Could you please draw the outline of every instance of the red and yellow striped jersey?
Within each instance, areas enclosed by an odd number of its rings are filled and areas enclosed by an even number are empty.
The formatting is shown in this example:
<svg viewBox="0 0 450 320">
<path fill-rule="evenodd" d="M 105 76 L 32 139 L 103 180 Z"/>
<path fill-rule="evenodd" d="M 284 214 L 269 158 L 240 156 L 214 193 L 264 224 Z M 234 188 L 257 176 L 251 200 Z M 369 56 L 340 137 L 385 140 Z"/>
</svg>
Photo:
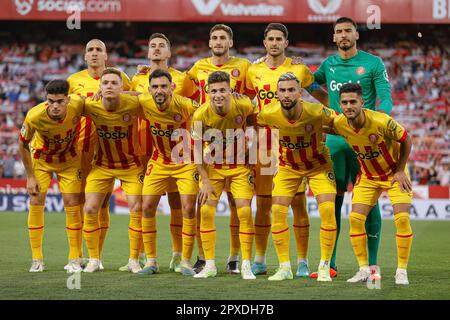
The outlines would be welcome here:
<svg viewBox="0 0 450 320">
<path fill-rule="evenodd" d="M 165 165 L 173 164 L 182 162 L 183 150 L 179 150 L 176 154 L 178 156 L 177 160 L 172 158 L 172 151 L 179 142 L 184 142 L 184 150 L 191 150 L 191 145 L 189 133 L 190 121 L 192 115 L 198 106 L 196 102 L 190 99 L 174 94 L 170 106 L 164 111 L 159 110 L 151 94 L 139 95 L 139 100 L 142 107 L 144 115 L 149 125 L 148 132 L 151 136 L 155 149 L 151 159 Z M 176 129 L 185 129 L 181 131 L 176 131 L 174 135 L 179 134 L 179 140 L 172 140 L 172 135 Z"/>
<path fill-rule="evenodd" d="M 329 151 L 322 140 L 322 125 L 330 125 L 336 115 L 334 111 L 320 104 L 306 102 L 302 100 L 303 109 L 299 119 L 296 121 L 291 121 L 286 118 L 282 112 L 281 104 L 277 102 L 267 105 L 260 111 L 257 117 L 257 121 L 258 125 L 271 127 L 272 131 L 278 130 L 279 146 L 279 166 L 289 166 L 296 170 L 310 170 L 325 164 L 330 161 L 330 156 Z"/>
<path fill-rule="evenodd" d="M 346 117 L 342 114 L 335 118 L 333 124 L 334 131 L 343 137 L 352 148 L 357 155 L 360 165 L 361 171 L 369 180 L 387 181 L 393 176 L 397 168 L 398 156 L 398 142 L 404 142 L 407 136 L 407 132 L 404 128 L 388 115 L 375 111 L 364 108 L 365 120 L 364 127 L 358 130 L 351 128 Z"/>
<path fill-rule="evenodd" d="M 209 99 L 207 93 L 207 82 L 209 74 L 210 74 L 216 71 L 222 71 L 230 74 L 230 84 L 233 92 L 244 93 L 247 70 L 251 64 L 248 60 L 231 56 L 226 64 L 222 65 L 213 65 L 211 57 L 198 60 L 188 72 L 188 74 L 200 88 L 201 95 L 200 100 L 201 104 L 205 103 Z"/>
<path fill-rule="evenodd" d="M 197 99 L 200 93 L 193 79 L 184 72 L 182 72 L 170 67 L 168 70 L 172 77 L 173 93 L 185 97 L 195 100 Z M 153 141 L 151 138 L 150 123 L 145 119 L 140 120 L 139 137 L 139 141 L 143 155 L 152 156 L 153 150 Z M 149 77 L 150 73 L 135 75 L 132 79 L 131 86 L 131 90 L 143 93 L 144 94 L 148 94 L 149 82 Z"/>
<path fill-rule="evenodd" d="M 203 152 L 206 157 L 212 157 L 212 159 L 221 159 L 222 164 L 219 161 L 207 162 L 209 164 L 214 164 L 214 168 L 235 168 L 239 164 L 245 164 L 248 152 L 247 141 L 245 134 L 247 119 L 249 116 L 254 114 L 257 108 L 248 97 L 236 99 L 232 96 L 230 111 L 224 116 L 217 114 L 213 109 L 209 101 L 205 103 L 194 113 L 191 125 L 191 135 L 194 140 L 203 140 L 206 145 Z M 215 129 L 221 132 L 221 138 L 220 141 L 213 131 L 207 131 L 210 129 Z"/>
<path fill-rule="evenodd" d="M 69 94 L 76 94 L 80 96 L 88 97 L 92 96 L 100 90 L 100 77 L 93 77 L 89 74 L 87 69 L 73 74 L 67 78 L 69 85 Z M 95 133 L 95 127 L 92 123 L 92 119 L 83 116 L 81 119 L 78 136 L 78 151 L 88 152 L 94 147 L 97 137 Z M 122 71 L 123 90 L 126 91 L 130 90 L 130 81 L 127 75 Z"/>
<path fill-rule="evenodd" d="M 125 94 L 120 94 L 121 103 L 115 112 L 110 112 L 106 111 L 102 104 L 102 100 L 96 101 L 88 98 L 85 103 L 85 115 L 90 117 L 95 124 L 99 142 L 96 150 L 95 165 L 112 169 L 127 169 L 142 166 L 139 157 L 141 152 L 138 141 L 138 117 L 142 116 L 142 110 L 139 102 L 138 97 Z"/>
<path fill-rule="evenodd" d="M 49 163 L 62 163 L 77 156 L 76 144 L 77 138 L 77 128 L 79 125 L 81 116 L 83 112 L 84 102 L 81 98 L 76 95 L 70 95 L 70 101 L 67 106 L 67 111 L 65 119 L 60 121 L 56 121 L 50 118 L 47 113 L 48 102 L 44 102 L 30 109 L 27 114 L 20 133 L 20 139 L 25 142 L 31 141 L 31 151 L 33 159 L 41 159 Z"/>
<path fill-rule="evenodd" d="M 269 68 L 265 62 L 254 64 L 251 65 L 247 72 L 246 81 L 246 93 L 257 96 L 258 104 L 260 110 L 267 105 L 278 100 L 276 93 L 278 80 L 281 75 L 288 72 L 294 73 L 299 80 L 302 88 L 306 88 L 314 82 L 314 77 L 308 67 L 302 64 L 292 64 L 292 58 L 286 58 L 283 64 L 276 68 Z"/>
</svg>

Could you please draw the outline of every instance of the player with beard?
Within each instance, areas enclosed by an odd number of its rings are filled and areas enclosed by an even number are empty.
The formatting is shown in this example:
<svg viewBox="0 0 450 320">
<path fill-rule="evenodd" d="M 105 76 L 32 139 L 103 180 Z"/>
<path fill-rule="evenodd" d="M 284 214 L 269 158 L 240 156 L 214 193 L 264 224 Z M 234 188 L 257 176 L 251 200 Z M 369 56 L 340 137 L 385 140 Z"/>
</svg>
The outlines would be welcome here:
<svg viewBox="0 0 450 320">
<path fill-rule="evenodd" d="M 251 64 L 248 60 L 230 56 L 229 50 L 233 47 L 233 34 L 232 30 L 229 26 L 222 24 L 217 24 L 211 28 L 210 33 L 209 47 L 211 48 L 211 57 L 205 58 L 197 61 L 188 73 L 200 87 L 201 95 L 200 99 L 201 105 L 209 100 L 207 83 L 209 75 L 216 71 L 222 71 L 230 74 L 230 83 L 232 92 L 240 93 L 244 93 L 247 70 Z M 240 249 L 239 234 L 239 221 L 236 206 L 227 182 L 226 188 L 228 199 L 230 206 L 230 253 L 227 263 L 227 273 L 234 274 L 239 274 L 238 263 L 238 257 Z M 199 258 L 194 267 L 198 273 L 206 263 L 202 252 L 200 234 L 197 232 L 197 240 L 199 247 Z M 197 213 L 198 219 L 200 216 L 199 211 Z"/>
<path fill-rule="evenodd" d="M 148 56 L 150 62 L 150 66 L 138 66 L 138 73 L 132 78 L 131 87 L 133 91 L 145 94 L 149 94 L 149 78 L 151 73 L 157 69 L 169 71 L 172 79 L 172 87 L 173 93 L 190 99 L 197 100 L 199 96 L 199 91 L 193 80 L 185 73 L 168 66 L 168 62 L 171 56 L 171 45 L 169 40 L 163 33 L 154 33 L 149 37 Z M 182 233 L 183 217 L 180 196 L 176 184 L 173 180 L 168 186 L 167 193 L 171 219 L 170 224 L 170 228 L 172 240 L 172 258 L 169 264 L 169 270 L 174 271 L 180 271 L 180 267 L 182 251 Z M 140 121 L 139 136 L 139 141 L 143 155 L 142 161 L 145 168 L 149 159 L 152 155 L 155 147 L 153 144 L 150 122 L 147 118 Z M 122 271 L 127 271 L 127 267 L 125 266 L 118 269 Z"/>
<path fill-rule="evenodd" d="M 338 49 L 338 54 L 329 57 L 323 61 L 319 68 L 314 74 L 315 81 L 321 85 L 326 83 L 329 99 L 329 107 L 339 113 L 343 113 L 339 104 L 339 90 L 344 83 L 356 83 L 362 86 L 363 96 L 365 103 L 363 107 L 388 114 L 392 111 L 392 97 L 387 72 L 381 58 L 358 49 L 356 44 L 359 36 L 355 22 L 351 18 L 342 17 L 335 21 L 333 39 Z M 337 191 L 335 211 L 337 224 L 337 240 L 340 230 L 341 210 L 345 193 L 351 180 L 354 185 L 358 173 L 360 169 L 357 158 L 352 149 L 341 136 L 327 135 L 326 144 L 330 150 L 336 175 Z M 374 278 L 380 278 L 380 270 L 377 264 L 377 256 L 380 239 L 381 223 L 381 214 L 377 203 L 367 217 L 366 226 L 368 237 L 368 243 L 369 265 Z M 331 262 L 331 277 L 337 276 L 336 258 L 337 241 Z M 380 102 L 377 109 L 376 105 L 378 96 Z M 311 277 L 316 277 L 318 273 L 312 273 Z"/>
</svg>

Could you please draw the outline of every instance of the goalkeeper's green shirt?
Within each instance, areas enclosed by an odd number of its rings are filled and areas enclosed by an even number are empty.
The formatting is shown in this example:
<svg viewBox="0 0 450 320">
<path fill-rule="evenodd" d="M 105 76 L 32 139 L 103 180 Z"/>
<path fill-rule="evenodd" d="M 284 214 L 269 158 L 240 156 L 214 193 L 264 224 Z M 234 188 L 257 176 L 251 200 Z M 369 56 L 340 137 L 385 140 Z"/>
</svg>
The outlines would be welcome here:
<svg viewBox="0 0 450 320">
<path fill-rule="evenodd" d="M 362 86 L 363 96 L 365 102 L 364 107 L 373 110 L 381 110 L 388 114 L 392 111 L 392 103 L 391 90 L 386 69 L 381 58 L 373 55 L 359 49 L 357 55 L 349 59 L 342 59 L 338 54 L 331 56 L 324 60 L 318 69 L 314 74 L 315 80 L 313 86 L 319 84 L 319 85 L 326 84 L 329 100 L 329 107 L 339 113 L 342 113 L 339 103 L 339 91 L 342 85 L 346 83 L 358 83 Z M 329 148 L 332 155 L 336 152 L 349 147 L 345 140 L 341 136 L 327 135 L 326 144 Z M 378 108 L 376 108 L 377 100 L 377 95 L 380 101 Z"/>
</svg>

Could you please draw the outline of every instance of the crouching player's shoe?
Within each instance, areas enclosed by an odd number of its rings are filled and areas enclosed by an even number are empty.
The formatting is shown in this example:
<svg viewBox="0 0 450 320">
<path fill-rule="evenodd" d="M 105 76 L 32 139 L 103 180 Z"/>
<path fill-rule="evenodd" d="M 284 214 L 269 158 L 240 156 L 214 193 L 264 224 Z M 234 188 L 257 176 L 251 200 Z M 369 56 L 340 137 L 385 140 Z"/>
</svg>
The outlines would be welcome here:
<svg viewBox="0 0 450 320">
<path fill-rule="evenodd" d="M 226 273 L 229 274 L 239 274 L 241 273 L 238 267 L 238 261 L 229 261 L 227 264 L 226 269 Z"/>
<path fill-rule="evenodd" d="M 71 259 L 68 264 L 65 267 L 65 271 L 66 269 L 67 273 L 75 273 L 82 272 L 83 270 L 79 261 L 79 259 Z"/>
<path fill-rule="evenodd" d="M 176 272 L 180 272 L 181 258 L 181 256 L 179 255 L 174 255 L 171 260 L 169 264 L 169 270 L 172 271 Z"/>
<path fill-rule="evenodd" d="M 196 273 L 192 265 L 189 261 L 182 261 L 179 268 L 180 271 L 179 271 L 182 275 L 186 275 L 191 276 L 195 275 Z"/>
<path fill-rule="evenodd" d="M 155 262 L 151 262 L 147 261 L 147 262 L 143 269 L 137 272 L 138 275 L 144 276 L 151 275 L 159 273 L 159 267 L 157 263 Z"/>
<path fill-rule="evenodd" d="M 330 277 L 333 278 L 337 277 L 337 267 L 330 267 Z M 310 277 L 314 279 L 318 278 L 318 272 L 315 272 L 311 273 Z"/>
<path fill-rule="evenodd" d="M 215 277 L 217 274 L 217 268 L 214 266 L 206 266 L 205 264 L 205 266 L 201 271 L 193 276 L 195 278 L 208 278 Z"/>
<path fill-rule="evenodd" d="M 347 282 L 352 283 L 368 282 L 366 281 L 371 277 L 371 273 L 369 267 L 360 267 L 360 270 L 351 278 L 347 280 Z"/>
<path fill-rule="evenodd" d="M 322 282 L 331 282 L 332 280 L 330 274 L 330 266 L 325 264 L 320 264 L 318 270 L 318 272 L 317 281 Z"/>
<path fill-rule="evenodd" d="M 274 275 L 269 277 L 268 280 L 272 281 L 276 281 L 289 280 L 293 279 L 293 276 L 292 271 L 290 266 L 280 266 L 277 271 Z"/>
<path fill-rule="evenodd" d="M 241 273 L 242 279 L 247 280 L 252 280 L 256 279 L 255 275 L 252 272 L 251 268 L 251 264 L 249 260 L 244 260 L 241 267 L 242 271 Z"/>
<path fill-rule="evenodd" d="M 310 271 L 307 262 L 303 262 L 303 261 L 299 263 L 297 268 L 296 277 L 309 277 L 310 275 Z"/>
<path fill-rule="evenodd" d="M 99 260 L 94 258 L 91 258 L 86 266 L 83 270 L 83 272 L 87 273 L 91 273 L 99 271 Z"/>
<path fill-rule="evenodd" d="M 409 285 L 409 283 L 407 275 L 407 270 L 405 269 L 401 269 L 397 268 L 395 278 L 395 284 L 400 285 Z"/>
<path fill-rule="evenodd" d="M 253 275 L 263 275 L 267 274 L 267 267 L 265 263 L 255 262 L 254 262 L 251 267 Z"/>
<path fill-rule="evenodd" d="M 196 273 L 200 273 L 203 269 L 206 263 L 206 261 L 204 260 L 202 260 L 197 257 L 197 260 L 193 267 L 193 268 Z"/>
<path fill-rule="evenodd" d="M 43 272 L 45 269 L 43 260 L 34 260 L 33 259 L 31 269 L 30 267 L 29 272 Z"/>
</svg>

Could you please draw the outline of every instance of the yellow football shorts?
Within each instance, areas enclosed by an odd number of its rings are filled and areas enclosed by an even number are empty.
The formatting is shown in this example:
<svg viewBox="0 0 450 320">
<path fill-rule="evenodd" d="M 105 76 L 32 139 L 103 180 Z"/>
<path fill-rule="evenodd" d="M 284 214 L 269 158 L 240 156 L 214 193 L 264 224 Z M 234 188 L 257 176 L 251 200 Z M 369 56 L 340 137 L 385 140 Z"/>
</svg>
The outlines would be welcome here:
<svg viewBox="0 0 450 320">
<path fill-rule="evenodd" d="M 80 193 L 82 179 L 80 157 L 76 157 L 62 163 L 48 163 L 43 160 L 32 158 L 32 167 L 36 177 L 40 185 L 41 191 L 42 193 L 46 193 L 51 182 L 52 177 L 54 172 L 56 175 L 59 183 L 60 189 L 62 193 Z"/>
<path fill-rule="evenodd" d="M 272 197 L 294 197 L 296 193 L 298 193 L 301 186 L 307 180 L 314 195 L 317 196 L 323 194 L 336 194 L 336 182 L 331 163 L 328 163 L 321 166 L 306 171 L 293 169 L 289 166 L 285 166 L 279 167 L 278 172 L 274 175 L 273 184 Z"/>
<path fill-rule="evenodd" d="M 179 191 L 181 195 L 198 195 L 198 189 L 199 175 L 195 164 L 187 164 L 165 165 L 159 163 L 151 160 L 148 162 L 142 194 L 145 195 L 161 195 L 171 190 L 175 184 L 175 192 Z"/>
<path fill-rule="evenodd" d="M 126 195 L 142 195 L 142 190 L 144 178 L 144 172 L 142 167 L 131 168 L 126 170 L 122 169 L 110 169 L 94 165 L 87 178 L 85 193 L 102 193 L 104 194 L 112 192 L 114 187 L 114 182 L 117 177 L 121 182 L 121 186 Z"/>
<path fill-rule="evenodd" d="M 260 170 L 264 168 L 258 163 L 255 167 L 254 171 L 255 181 L 254 185 L 255 191 L 256 196 L 271 196 L 272 194 L 273 185 L 274 179 L 274 175 L 266 175 L 261 173 L 264 172 Z M 302 179 L 302 180 L 297 189 L 296 193 L 304 193 L 306 190 L 306 179 Z"/>
<path fill-rule="evenodd" d="M 215 201 L 219 199 L 226 184 L 229 182 L 230 190 L 232 194 L 234 199 L 252 199 L 254 194 L 253 185 L 253 181 L 254 179 L 252 171 L 246 166 L 241 165 L 236 168 L 230 169 L 220 168 L 222 169 L 216 169 L 212 166 L 208 166 L 207 170 L 209 179 L 216 195 L 216 196 L 213 195 L 210 200 Z M 200 180 L 200 187 L 202 182 Z"/>
<path fill-rule="evenodd" d="M 392 205 L 399 204 L 412 204 L 412 192 L 402 192 L 397 181 L 391 186 L 392 175 L 388 181 L 381 181 L 369 180 L 366 176 L 362 174 L 358 179 L 353 190 L 352 203 L 357 204 L 363 204 L 371 206 L 375 206 L 379 197 L 384 190 L 387 190 L 388 195 L 392 204 Z M 409 171 L 405 169 L 406 174 L 409 178 Z"/>
</svg>

